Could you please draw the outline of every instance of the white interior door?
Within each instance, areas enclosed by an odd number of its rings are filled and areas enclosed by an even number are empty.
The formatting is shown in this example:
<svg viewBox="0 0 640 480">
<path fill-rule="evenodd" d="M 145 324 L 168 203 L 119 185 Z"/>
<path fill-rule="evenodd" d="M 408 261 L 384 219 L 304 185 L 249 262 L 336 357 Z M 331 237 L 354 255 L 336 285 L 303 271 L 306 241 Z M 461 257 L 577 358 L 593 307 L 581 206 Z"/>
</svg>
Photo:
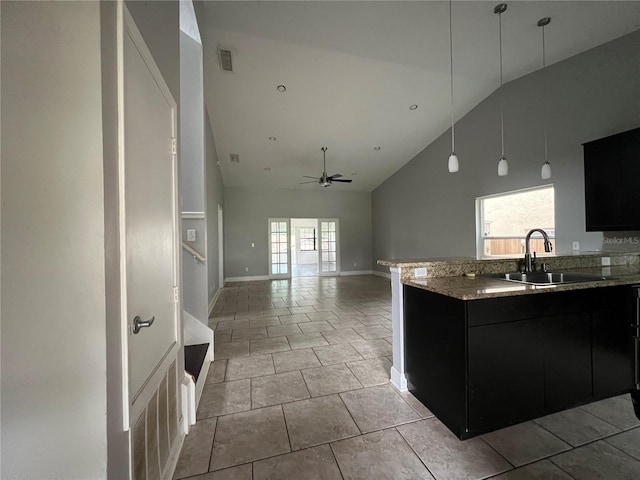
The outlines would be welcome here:
<svg viewBox="0 0 640 480">
<path fill-rule="evenodd" d="M 319 274 L 326 276 L 339 275 L 340 271 L 339 248 L 339 223 L 338 219 L 319 219 L 320 231 L 320 237 L 318 253 L 319 259 Z"/>
<path fill-rule="evenodd" d="M 286 218 L 271 218 L 268 220 L 269 234 L 269 278 L 291 278 L 290 240 L 290 219 Z"/>
<path fill-rule="evenodd" d="M 127 334 L 129 419 L 131 427 L 151 398 L 168 366 L 176 357 L 179 341 L 178 328 L 179 322 L 178 267 L 179 223 L 177 204 L 177 168 L 175 140 L 176 136 L 176 105 L 154 61 L 132 19 L 125 8 L 124 23 L 125 27 L 122 43 L 122 88 L 121 106 L 124 143 L 124 150 L 121 154 L 121 181 L 124 185 L 121 212 L 121 222 L 124 259 L 124 293 Z M 141 325 L 140 329 L 135 328 L 136 321 Z"/>
</svg>

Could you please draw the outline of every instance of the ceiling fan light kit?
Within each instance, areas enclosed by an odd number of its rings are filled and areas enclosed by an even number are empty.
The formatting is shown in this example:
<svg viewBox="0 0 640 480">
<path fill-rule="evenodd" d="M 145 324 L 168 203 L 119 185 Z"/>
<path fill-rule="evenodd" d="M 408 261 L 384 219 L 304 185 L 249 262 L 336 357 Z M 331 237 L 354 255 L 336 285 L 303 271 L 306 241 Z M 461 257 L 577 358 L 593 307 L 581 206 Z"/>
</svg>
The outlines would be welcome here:
<svg viewBox="0 0 640 480">
<path fill-rule="evenodd" d="M 327 147 L 325 146 L 321 148 L 323 155 L 323 173 L 321 177 L 305 176 L 303 178 L 311 178 L 315 180 L 299 183 L 301 184 L 318 183 L 325 188 L 331 186 L 333 182 L 347 183 L 351 183 L 353 181 L 350 179 L 339 178 L 343 176 L 342 174 L 327 175 L 326 168 L 326 155 Z"/>
</svg>

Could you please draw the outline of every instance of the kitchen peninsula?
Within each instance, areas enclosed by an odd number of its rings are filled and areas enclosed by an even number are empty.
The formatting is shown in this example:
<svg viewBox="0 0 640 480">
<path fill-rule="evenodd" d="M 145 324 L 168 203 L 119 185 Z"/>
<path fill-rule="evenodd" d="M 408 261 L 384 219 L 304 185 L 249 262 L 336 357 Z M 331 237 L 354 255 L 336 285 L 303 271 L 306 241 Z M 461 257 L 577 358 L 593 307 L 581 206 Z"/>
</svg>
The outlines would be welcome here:
<svg viewBox="0 0 640 480">
<path fill-rule="evenodd" d="M 393 364 L 391 375 L 392 383 L 400 390 L 408 389 L 460 438 L 465 438 L 584 403 L 630 391 L 633 384 L 632 339 L 629 327 L 631 312 L 635 305 L 630 285 L 640 283 L 640 254 L 593 254 L 543 257 L 549 271 L 593 275 L 593 279 L 579 283 L 561 283 L 534 285 L 508 281 L 491 275 L 516 271 L 516 259 L 477 260 L 468 258 L 401 260 L 380 260 L 378 264 L 390 266 L 392 280 Z"/>
</svg>

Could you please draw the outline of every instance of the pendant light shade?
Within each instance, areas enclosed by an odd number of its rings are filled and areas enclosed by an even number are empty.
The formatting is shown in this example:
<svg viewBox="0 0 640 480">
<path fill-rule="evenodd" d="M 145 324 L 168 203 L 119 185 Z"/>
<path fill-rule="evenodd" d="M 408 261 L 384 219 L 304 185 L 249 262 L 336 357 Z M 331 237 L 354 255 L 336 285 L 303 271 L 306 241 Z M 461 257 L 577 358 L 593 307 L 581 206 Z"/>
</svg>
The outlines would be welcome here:
<svg viewBox="0 0 640 480">
<path fill-rule="evenodd" d="M 457 156 L 455 153 L 455 142 L 454 119 L 454 109 L 453 111 L 454 103 L 453 78 L 453 56 L 452 33 L 452 0 L 449 0 L 449 29 L 450 51 L 450 83 L 451 105 L 451 153 L 448 160 L 448 169 L 449 173 L 454 173 L 459 171 L 459 161 Z"/>
<path fill-rule="evenodd" d="M 537 22 L 537 26 L 542 27 L 542 67 L 543 87 L 544 91 L 543 94 L 546 98 L 543 98 L 544 110 L 543 120 L 544 126 L 544 157 L 545 161 L 542 166 L 541 171 L 541 178 L 545 180 L 551 178 L 551 166 L 548 160 L 548 143 L 547 130 L 546 85 L 545 78 L 546 58 L 545 27 L 550 24 L 551 18 L 549 17 L 544 17 Z"/>
<path fill-rule="evenodd" d="M 494 8 L 494 14 L 497 14 L 499 19 L 499 47 L 500 69 L 500 90 L 499 94 L 500 98 L 500 109 L 501 131 L 501 157 L 498 163 L 498 176 L 508 176 L 508 162 L 505 156 L 504 141 L 504 121 L 503 102 L 502 98 L 503 92 L 501 91 L 503 84 L 503 67 L 502 44 L 502 36 L 501 15 L 507 10 L 507 4 L 501 3 Z"/>
</svg>

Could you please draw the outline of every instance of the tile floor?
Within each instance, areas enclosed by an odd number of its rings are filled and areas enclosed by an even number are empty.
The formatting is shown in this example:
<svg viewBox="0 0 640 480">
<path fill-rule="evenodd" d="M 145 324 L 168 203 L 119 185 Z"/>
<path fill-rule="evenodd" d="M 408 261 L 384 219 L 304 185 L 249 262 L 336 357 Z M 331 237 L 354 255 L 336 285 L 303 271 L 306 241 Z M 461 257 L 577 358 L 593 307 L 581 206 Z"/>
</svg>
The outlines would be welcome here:
<svg viewBox="0 0 640 480">
<path fill-rule="evenodd" d="M 537 479 L 599 479 L 616 480 L 640 478 L 640 422 L 635 418 L 629 396 L 608 399 L 480 436 L 463 442 L 454 437 L 431 413 L 410 394 L 397 392 L 389 383 L 391 360 L 390 281 L 373 275 L 335 278 L 315 277 L 227 285 L 216 304 L 209 324 L 216 329 L 215 361 L 211 366 L 197 414 L 198 421 L 185 441 L 175 474 L 176 479 L 208 480 L 317 479 L 426 479 L 453 480 L 494 478 L 504 480 Z"/>
</svg>

